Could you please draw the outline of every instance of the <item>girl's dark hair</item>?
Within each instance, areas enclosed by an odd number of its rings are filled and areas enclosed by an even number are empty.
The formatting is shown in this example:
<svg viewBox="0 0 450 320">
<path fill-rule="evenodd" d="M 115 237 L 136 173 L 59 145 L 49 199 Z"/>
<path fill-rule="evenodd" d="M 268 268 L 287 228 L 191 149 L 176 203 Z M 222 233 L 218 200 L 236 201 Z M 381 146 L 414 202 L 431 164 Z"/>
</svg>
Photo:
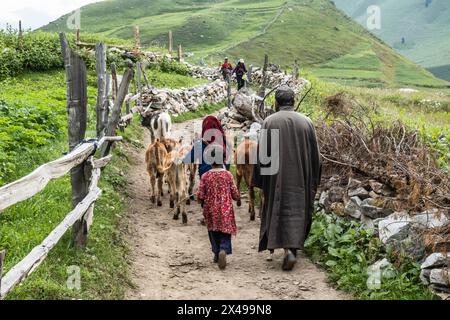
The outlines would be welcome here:
<svg viewBox="0 0 450 320">
<path fill-rule="evenodd" d="M 224 165 L 225 163 L 225 154 L 224 150 L 222 146 L 218 144 L 212 144 L 207 147 L 213 150 L 209 151 L 212 158 L 212 162 L 207 164 L 214 166 Z"/>
</svg>

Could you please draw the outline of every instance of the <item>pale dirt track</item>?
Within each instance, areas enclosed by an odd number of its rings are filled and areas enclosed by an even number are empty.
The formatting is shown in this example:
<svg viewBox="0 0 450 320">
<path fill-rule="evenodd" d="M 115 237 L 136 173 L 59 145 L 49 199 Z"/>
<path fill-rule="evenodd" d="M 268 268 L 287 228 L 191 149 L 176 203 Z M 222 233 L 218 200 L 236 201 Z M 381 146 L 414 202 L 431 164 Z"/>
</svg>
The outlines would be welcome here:
<svg viewBox="0 0 450 320">
<path fill-rule="evenodd" d="M 162 209 L 150 203 L 150 186 L 144 163 L 144 150 L 129 149 L 132 166 L 127 177 L 127 213 L 129 224 L 127 238 L 131 251 L 129 257 L 132 272 L 132 280 L 136 287 L 127 291 L 127 299 L 147 300 L 162 299 L 176 299 L 199 300 L 212 299 L 225 300 L 232 299 L 267 300 L 290 299 L 349 299 L 347 295 L 332 288 L 326 281 L 326 275 L 306 258 L 302 256 L 293 272 L 287 273 L 281 271 L 281 251 L 277 252 L 275 262 L 266 262 L 267 253 L 259 254 L 257 250 L 259 233 L 259 220 L 250 223 L 247 204 L 245 196 L 242 208 L 236 211 L 238 234 L 233 240 L 234 254 L 228 259 L 229 265 L 225 271 L 220 271 L 213 262 L 206 228 L 198 223 L 202 216 L 200 205 L 195 202 L 188 209 L 188 226 L 182 225 L 181 220 L 174 221 L 170 212 L 167 192 L 164 196 Z M 172 137 L 187 136 L 187 132 L 200 125 L 200 121 L 191 121 L 173 126 Z M 149 135 L 146 129 L 144 145 L 149 145 Z"/>
</svg>

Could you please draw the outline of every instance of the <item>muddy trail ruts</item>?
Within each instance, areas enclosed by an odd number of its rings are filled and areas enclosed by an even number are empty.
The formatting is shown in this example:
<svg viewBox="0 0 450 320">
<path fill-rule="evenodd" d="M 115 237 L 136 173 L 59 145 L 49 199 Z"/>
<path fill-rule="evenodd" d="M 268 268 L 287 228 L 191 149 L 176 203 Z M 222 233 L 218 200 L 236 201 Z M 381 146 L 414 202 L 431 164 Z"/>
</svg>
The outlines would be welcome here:
<svg viewBox="0 0 450 320">
<path fill-rule="evenodd" d="M 214 263 L 206 228 L 198 222 L 202 217 L 201 207 L 195 201 L 188 208 L 188 225 L 182 225 L 181 220 L 175 221 L 170 211 L 167 190 L 163 199 L 163 207 L 158 207 L 150 202 L 150 185 L 145 166 L 144 149 L 139 150 L 129 147 L 129 156 L 132 164 L 127 177 L 127 206 L 128 228 L 126 236 L 131 251 L 129 255 L 132 281 L 136 287 L 128 290 L 126 298 L 138 300 L 173 300 L 177 299 L 188 300 L 256 300 L 305 299 L 323 300 L 336 299 L 351 299 L 348 295 L 332 288 L 327 282 L 326 274 L 305 257 L 301 256 L 294 270 L 288 273 L 281 271 L 282 250 L 276 252 L 274 262 L 266 261 L 267 253 L 257 253 L 259 236 L 259 220 L 250 223 L 248 209 L 247 196 L 243 194 L 243 206 L 236 209 L 236 219 L 239 233 L 233 239 L 233 255 L 228 258 L 228 268 L 221 272 Z M 172 133 L 172 137 L 188 136 L 201 125 L 201 120 L 193 120 L 180 124 L 175 124 Z M 146 129 L 143 145 L 148 146 L 151 137 Z"/>
</svg>

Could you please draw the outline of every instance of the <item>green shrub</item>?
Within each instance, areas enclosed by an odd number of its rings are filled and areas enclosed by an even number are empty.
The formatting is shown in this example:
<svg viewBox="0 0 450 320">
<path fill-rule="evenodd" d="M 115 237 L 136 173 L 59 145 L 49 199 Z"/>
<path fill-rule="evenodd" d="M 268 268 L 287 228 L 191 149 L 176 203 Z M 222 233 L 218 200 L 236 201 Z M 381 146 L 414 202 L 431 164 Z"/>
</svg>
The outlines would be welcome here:
<svg viewBox="0 0 450 320">
<path fill-rule="evenodd" d="M 56 69 L 63 68 L 63 61 L 59 37 L 58 33 L 32 32 L 25 32 L 20 39 L 16 30 L 10 29 L 6 30 L 0 30 L 0 80 L 27 72 L 32 71 L 46 71 Z M 93 71 L 95 68 L 95 51 L 92 49 L 76 48 L 76 50 L 86 63 L 87 67 Z M 116 39 L 105 39 L 97 36 L 87 35 L 83 35 L 82 40 L 94 43 L 97 41 L 102 41 L 110 43 L 116 43 Z M 124 61 L 120 54 L 108 54 L 108 64 L 115 62 L 119 68 L 123 66 Z M 67 37 L 70 45 L 75 49 L 75 40 L 74 35 L 68 35 Z M 117 40 L 121 44 L 126 42 Z"/>
<path fill-rule="evenodd" d="M 51 34 L 39 32 L 35 33 L 28 33 L 24 35 L 19 51 L 21 53 L 23 62 L 22 68 L 25 70 L 36 71 L 44 71 L 63 67 L 63 61 L 61 51 L 59 38 L 57 34 Z"/>
<path fill-rule="evenodd" d="M 38 147 L 46 145 L 50 139 L 55 139 L 60 133 L 61 124 L 58 115 L 54 111 L 40 109 L 36 107 L 24 107 L 10 106 L 0 100 L 0 186 L 6 176 L 12 173 L 15 168 L 15 164 L 10 160 L 22 152 L 27 152 Z"/>
<path fill-rule="evenodd" d="M 373 231 L 364 229 L 360 222 L 322 213 L 316 213 L 310 235 L 306 243 L 305 252 L 315 261 L 324 266 L 329 273 L 330 280 L 340 289 L 347 291 L 361 299 L 431 299 L 432 295 L 419 279 L 420 267 L 417 263 L 397 257 L 390 257 L 383 249 L 377 236 L 374 235 Z M 392 267 L 388 272 L 382 272 L 381 287 L 377 289 L 370 288 L 367 284 L 368 276 L 368 268 L 377 261 L 387 257 L 392 259 L 396 268 Z"/>
<path fill-rule="evenodd" d="M 150 69 L 151 69 L 167 73 L 173 73 L 186 76 L 190 74 L 190 72 L 187 66 L 174 60 L 170 60 L 166 57 L 161 60 L 162 61 L 155 62 L 150 64 Z"/>
<path fill-rule="evenodd" d="M 21 56 L 17 53 L 15 49 L 7 48 L 8 47 L 0 48 L 0 80 L 17 74 L 22 71 L 22 66 L 23 62 Z"/>
<path fill-rule="evenodd" d="M 5 31 L 0 30 L 0 80 L 9 77 L 14 76 L 26 71 L 45 71 L 57 68 L 61 68 L 63 64 L 61 53 L 59 38 L 56 33 L 53 34 L 40 32 L 26 33 L 20 39 L 16 31 L 9 29 Z"/>
</svg>

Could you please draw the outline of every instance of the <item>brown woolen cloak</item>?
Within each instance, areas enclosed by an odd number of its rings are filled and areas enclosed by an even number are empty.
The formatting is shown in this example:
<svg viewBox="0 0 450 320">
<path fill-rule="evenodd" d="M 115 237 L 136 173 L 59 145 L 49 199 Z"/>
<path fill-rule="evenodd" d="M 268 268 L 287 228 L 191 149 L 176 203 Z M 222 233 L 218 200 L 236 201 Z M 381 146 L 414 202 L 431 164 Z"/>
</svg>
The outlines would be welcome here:
<svg viewBox="0 0 450 320">
<path fill-rule="evenodd" d="M 265 150 L 264 146 L 273 155 L 279 154 L 279 168 L 278 173 L 270 175 L 263 175 L 261 170 L 270 166 L 264 163 L 258 155 L 258 163 L 255 167 L 253 181 L 255 186 L 263 189 L 265 199 L 261 219 L 260 240 L 259 251 L 287 248 L 303 250 L 305 242 L 310 232 L 315 198 L 320 181 L 322 164 L 313 123 L 310 119 L 294 111 L 293 107 L 280 107 L 280 111 L 265 120 L 262 127 L 263 131 L 268 130 L 268 139 L 260 138 L 259 145 L 259 150 Z M 270 150 L 272 136 L 269 132 L 273 129 L 279 129 L 279 150 Z"/>
</svg>

